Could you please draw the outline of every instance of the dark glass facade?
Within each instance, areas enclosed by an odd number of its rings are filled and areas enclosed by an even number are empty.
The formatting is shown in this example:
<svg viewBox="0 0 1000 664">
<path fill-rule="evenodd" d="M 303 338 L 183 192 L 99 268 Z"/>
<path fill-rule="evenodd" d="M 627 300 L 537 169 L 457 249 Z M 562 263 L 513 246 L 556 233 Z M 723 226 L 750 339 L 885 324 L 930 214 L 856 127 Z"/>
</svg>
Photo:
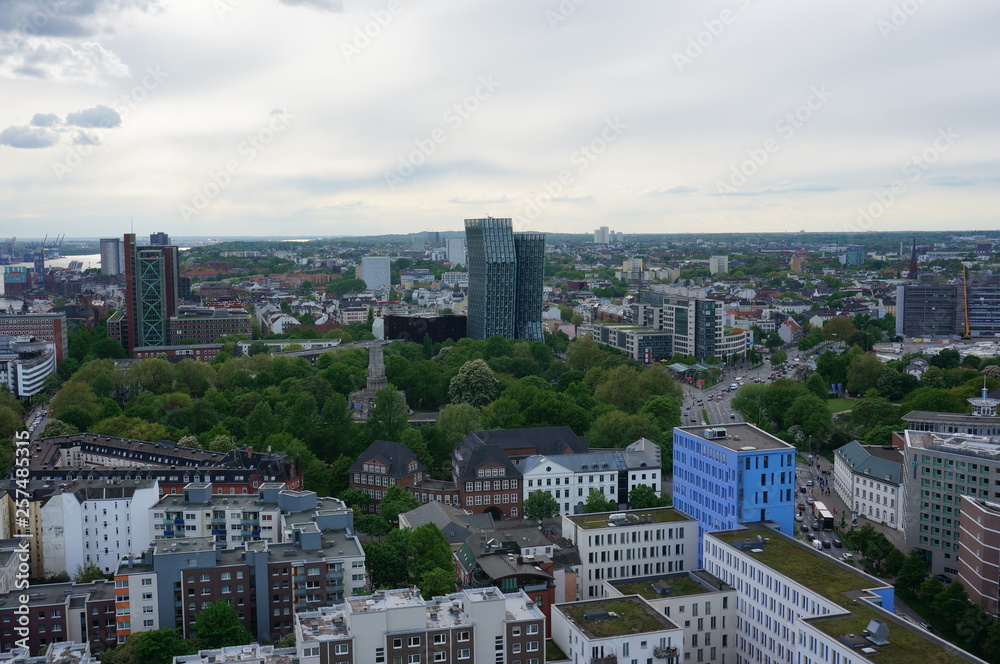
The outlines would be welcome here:
<svg viewBox="0 0 1000 664">
<path fill-rule="evenodd" d="M 511 219 L 466 219 L 466 237 L 469 280 L 468 335 L 474 339 L 486 339 L 498 335 L 507 338 L 519 338 L 542 342 L 541 314 L 542 310 L 542 283 L 544 267 L 544 233 L 513 233 Z"/>
</svg>

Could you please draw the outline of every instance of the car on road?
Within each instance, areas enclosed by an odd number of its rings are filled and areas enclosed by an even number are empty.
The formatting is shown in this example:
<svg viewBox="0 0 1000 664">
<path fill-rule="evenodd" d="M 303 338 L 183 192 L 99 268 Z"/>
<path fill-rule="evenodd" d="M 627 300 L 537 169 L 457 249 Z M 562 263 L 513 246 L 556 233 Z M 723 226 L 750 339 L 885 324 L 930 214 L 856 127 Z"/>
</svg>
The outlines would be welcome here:
<svg viewBox="0 0 1000 664">
<path fill-rule="evenodd" d="M 843 546 L 842 542 L 838 539 L 833 539 L 832 543 L 835 548 L 842 548 Z"/>
<path fill-rule="evenodd" d="M 814 500 L 812 498 L 808 498 L 807 501 L 806 501 L 808 505 L 812 505 L 814 504 Z"/>
<path fill-rule="evenodd" d="M 730 419 L 733 420 L 737 419 L 736 418 L 736 415 L 733 413 L 730 414 Z"/>
<path fill-rule="evenodd" d="M 829 540 L 825 539 L 821 541 L 824 548 L 831 548 L 831 543 Z"/>
<path fill-rule="evenodd" d="M 811 479 L 806 482 L 806 486 L 810 487 L 814 486 L 815 482 Z"/>
<path fill-rule="evenodd" d="M 805 505 L 800 504 L 796 507 L 798 507 L 798 510 L 803 511 L 805 510 Z"/>
<path fill-rule="evenodd" d="M 794 518 L 795 518 L 796 521 L 803 521 L 804 519 L 803 515 L 801 513 L 797 513 Z"/>
<path fill-rule="evenodd" d="M 851 561 L 853 558 L 853 554 L 849 552 L 844 552 L 841 557 L 845 561 Z"/>
</svg>

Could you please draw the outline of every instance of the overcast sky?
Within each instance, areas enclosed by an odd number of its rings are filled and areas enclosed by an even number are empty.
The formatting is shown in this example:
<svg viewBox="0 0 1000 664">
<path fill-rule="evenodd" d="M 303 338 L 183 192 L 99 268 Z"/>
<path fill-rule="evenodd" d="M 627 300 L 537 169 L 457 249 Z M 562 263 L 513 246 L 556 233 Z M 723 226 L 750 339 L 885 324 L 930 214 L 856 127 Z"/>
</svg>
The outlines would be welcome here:
<svg viewBox="0 0 1000 664">
<path fill-rule="evenodd" d="M 412 0 L 0 0 L 0 235 L 113 236 L 126 232 L 133 217 L 137 234 L 160 230 L 176 235 L 354 235 L 461 229 L 464 217 L 513 217 L 519 230 L 589 232 L 600 225 L 624 232 L 706 232 L 997 229 L 1000 194 L 1000 6 L 995 0 L 706 0 L 495 0 L 491 2 Z"/>
</svg>

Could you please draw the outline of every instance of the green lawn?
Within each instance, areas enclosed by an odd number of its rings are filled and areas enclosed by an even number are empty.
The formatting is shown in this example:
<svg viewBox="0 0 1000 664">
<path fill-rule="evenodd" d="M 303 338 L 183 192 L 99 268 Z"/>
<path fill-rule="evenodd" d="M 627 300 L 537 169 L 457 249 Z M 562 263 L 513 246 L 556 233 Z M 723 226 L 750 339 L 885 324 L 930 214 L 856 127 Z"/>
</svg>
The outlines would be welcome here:
<svg viewBox="0 0 1000 664">
<path fill-rule="evenodd" d="M 827 401 L 828 410 L 829 410 L 831 414 L 851 410 L 857 402 L 855 400 L 845 399 L 832 399 Z"/>
</svg>

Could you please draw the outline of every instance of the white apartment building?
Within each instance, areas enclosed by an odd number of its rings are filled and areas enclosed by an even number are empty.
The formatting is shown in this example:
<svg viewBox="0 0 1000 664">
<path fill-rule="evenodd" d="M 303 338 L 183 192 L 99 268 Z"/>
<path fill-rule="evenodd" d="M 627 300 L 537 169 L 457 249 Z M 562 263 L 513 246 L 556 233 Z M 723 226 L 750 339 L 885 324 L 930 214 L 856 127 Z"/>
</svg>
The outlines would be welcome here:
<svg viewBox="0 0 1000 664">
<path fill-rule="evenodd" d="M 684 573 L 605 582 L 606 597 L 613 598 L 636 594 L 642 597 L 648 605 L 683 629 L 683 639 L 680 645 L 687 658 L 685 661 L 718 663 L 722 664 L 736 662 L 735 638 L 737 591 L 703 570 Z"/>
<path fill-rule="evenodd" d="M 610 664 L 664 660 L 678 662 L 691 660 L 683 648 L 684 632 L 675 622 L 658 612 L 637 594 L 612 598 L 554 605 L 552 611 L 552 638 L 571 662 L 594 664 Z"/>
<path fill-rule="evenodd" d="M 902 456 L 896 449 L 867 448 L 855 440 L 835 450 L 834 463 L 834 488 L 845 504 L 851 507 L 853 515 L 903 531 Z"/>
<path fill-rule="evenodd" d="M 44 552 L 44 575 L 53 575 L 65 572 L 72 576 L 78 567 L 92 562 L 105 573 L 113 573 L 124 556 L 141 554 L 148 546 L 151 539 L 151 531 L 148 520 L 148 510 L 159 498 L 158 480 L 75 480 L 53 493 L 40 509 L 40 544 Z"/>
<path fill-rule="evenodd" d="M 218 548 L 227 549 L 239 548 L 243 542 L 261 540 L 276 543 L 281 542 L 282 512 L 274 492 L 268 492 L 268 484 L 262 485 L 257 495 L 235 495 L 213 494 L 211 483 L 199 482 L 186 485 L 182 495 L 168 495 L 151 505 L 147 511 L 147 520 L 154 539 L 212 536 Z"/>
<path fill-rule="evenodd" d="M 709 269 L 711 274 L 713 275 L 721 273 L 728 273 L 729 269 L 728 260 L 729 259 L 728 255 L 722 255 L 718 256 L 711 256 L 709 260 Z"/>
<path fill-rule="evenodd" d="M 581 560 L 578 577 L 577 597 L 581 599 L 603 598 L 605 594 L 604 581 L 688 571 L 697 569 L 698 543 L 698 522 L 671 507 L 588 514 L 562 517 L 562 535 L 578 547 Z"/>
<path fill-rule="evenodd" d="M 123 563 L 115 575 L 116 605 L 116 614 L 119 620 L 117 634 L 119 643 L 123 643 L 130 634 L 158 629 L 161 627 L 158 606 L 158 588 L 155 572 L 147 566 L 131 567 L 132 558 L 128 563 Z"/>
</svg>

